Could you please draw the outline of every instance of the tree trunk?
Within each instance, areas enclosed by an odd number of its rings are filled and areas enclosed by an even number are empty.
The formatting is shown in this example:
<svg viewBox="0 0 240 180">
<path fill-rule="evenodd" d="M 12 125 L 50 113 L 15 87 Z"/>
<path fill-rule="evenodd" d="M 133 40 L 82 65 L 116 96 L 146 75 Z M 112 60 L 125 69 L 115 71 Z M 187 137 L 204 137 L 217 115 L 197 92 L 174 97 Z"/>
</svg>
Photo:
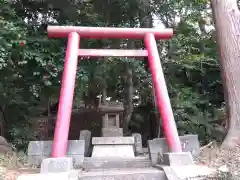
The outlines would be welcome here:
<svg viewBox="0 0 240 180">
<path fill-rule="evenodd" d="M 101 99 L 101 102 L 103 105 L 106 105 L 106 98 L 107 98 L 107 89 L 106 86 L 104 86 L 103 90 L 102 90 L 102 99 Z M 106 84 L 106 83 L 104 82 Z M 105 80 L 104 80 L 105 81 Z"/>
<path fill-rule="evenodd" d="M 5 106 L 0 106 L 0 136 L 1 136 L 5 137 L 5 133 L 4 129 L 6 120 L 5 110 Z"/>
<path fill-rule="evenodd" d="M 129 126 L 131 119 L 134 107 L 133 106 L 133 96 L 134 92 L 133 81 L 133 71 L 131 65 L 127 62 L 126 64 L 125 62 L 125 66 L 126 72 L 125 70 L 125 75 L 124 80 L 125 78 L 124 96 L 124 108 L 123 125 L 123 129 L 124 135 L 128 136 L 131 133 L 130 130 Z M 135 47 L 135 45 L 133 41 L 132 40 L 128 40 L 127 47 L 127 49 L 134 49 Z M 130 21 L 130 25 L 132 25 L 133 24 L 131 20 Z"/>
<path fill-rule="evenodd" d="M 240 143 L 240 78 L 240 55 L 239 57 L 240 49 L 240 14 L 238 9 L 236 0 L 212 0 L 212 7 L 215 25 L 217 33 L 217 42 L 219 47 L 220 53 L 220 63 L 222 79 L 226 104 L 226 108 L 228 115 L 228 122 L 229 127 L 227 135 L 222 145 L 223 148 L 233 148 Z"/>
<path fill-rule="evenodd" d="M 130 131 L 129 130 L 129 125 L 131 120 L 133 109 L 133 76 L 133 72 L 131 67 L 127 64 L 126 65 L 126 70 L 125 83 L 125 87 L 124 104 L 124 109 L 123 126 L 123 130 L 125 135 L 129 135 Z"/>
<path fill-rule="evenodd" d="M 201 32 L 201 34 L 204 38 L 204 34 L 205 36 L 207 34 L 205 24 L 206 26 L 206 23 L 204 19 L 203 18 L 199 18 L 201 19 L 198 21 L 199 28 Z M 201 55 L 204 55 L 205 49 L 205 41 L 201 40 L 200 45 L 200 51 Z"/>
<path fill-rule="evenodd" d="M 143 6 L 142 11 L 140 9 L 139 14 L 140 27 L 143 28 L 153 28 L 153 18 L 151 12 L 150 1 L 148 0 L 143 2 Z M 157 106 L 156 99 L 155 90 L 153 84 L 152 85 L 152 96 L 153 106 L 155 109 L 154 113 L 158 123 L 155 127 L 156 127 L 157 137 L 159 137 L 161 132 L 161 124 L 160 117 L 157 110 Z M 148 62 L 148 57 L 145 57 L 144 60 L 146 62 Z M 144 42 L 143 43 L 144 45 Z M 145 45 L 144 46 L 145 48 Z"/>
</svg>

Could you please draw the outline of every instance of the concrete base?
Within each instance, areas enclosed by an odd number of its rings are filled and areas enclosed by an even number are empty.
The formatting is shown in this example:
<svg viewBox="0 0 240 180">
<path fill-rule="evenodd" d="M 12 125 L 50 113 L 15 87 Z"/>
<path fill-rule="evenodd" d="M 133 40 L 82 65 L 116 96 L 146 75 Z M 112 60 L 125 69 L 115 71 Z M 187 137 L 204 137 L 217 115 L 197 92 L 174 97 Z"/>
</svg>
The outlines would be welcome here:
<svg viewBox="0 0 240 180">
<path fill-rule="evenodd" d="M 68 172 L 72 170 L 73 168 L 73 160 L 72 158 L 64 157 L 62 158 L 48 158 L 43 160 L 41 164 L 41 168 L 40 173 L 43 174 L 47 173 L 64 172 Z"/>
</svg>

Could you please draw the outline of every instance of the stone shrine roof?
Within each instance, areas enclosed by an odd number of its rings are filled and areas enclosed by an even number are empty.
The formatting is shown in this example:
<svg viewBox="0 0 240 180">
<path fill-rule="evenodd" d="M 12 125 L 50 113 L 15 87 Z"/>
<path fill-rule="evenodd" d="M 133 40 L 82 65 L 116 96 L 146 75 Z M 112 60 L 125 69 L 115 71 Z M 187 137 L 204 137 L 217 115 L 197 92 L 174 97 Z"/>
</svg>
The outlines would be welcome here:
<svg viewBox="0 0 240 180">
<path fill-rule="evenodd" d="M 100 112 L 109 113 L 123 112 L 124 110 L 123 103 L 119 102 L 113 102 L 109 101 L 111 102 L 106 102 L 106 104 L 101 104 L 99 108 L 99 110 Z M 85 105 L 83 101 L 79 101 L 81 102 L 77 105 L 77 109 L 74 110 L 76 111 L 80 110 L 81 111 L 80 109 L 89 109 L 89 111 L 93 111 L 94 109 L 89 108 L 85 108 Z"/>
</svg>

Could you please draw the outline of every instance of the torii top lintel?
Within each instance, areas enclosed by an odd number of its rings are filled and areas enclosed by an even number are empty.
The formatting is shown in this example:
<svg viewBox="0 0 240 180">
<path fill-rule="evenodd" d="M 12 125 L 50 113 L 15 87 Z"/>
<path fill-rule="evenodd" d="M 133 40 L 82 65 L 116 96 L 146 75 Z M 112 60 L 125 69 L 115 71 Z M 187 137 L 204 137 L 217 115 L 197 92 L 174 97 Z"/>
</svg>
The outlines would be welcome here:
<svg viewBox="0 0 240 180">
<path fill-rule="evenodd" d="M 148 33 L 152 33 L 154 36 L 156 40 L 165 39 L 170 39 L 173 35 L 173 29 L 169 28 L 158 29 L 154 28 L 125 28 L 105 27 L 93 27 L 73 26 L 48 26 L 47 28 L 48 36 L 54 38 L 62 38 L 67 37 L 69 33 L 73 32 L 77 32 L 80 36 L 82 38 L 88 38 L 95 39 L 108 38 L 129 39 L 144 39 L 144 36 Z"/>
</svg>

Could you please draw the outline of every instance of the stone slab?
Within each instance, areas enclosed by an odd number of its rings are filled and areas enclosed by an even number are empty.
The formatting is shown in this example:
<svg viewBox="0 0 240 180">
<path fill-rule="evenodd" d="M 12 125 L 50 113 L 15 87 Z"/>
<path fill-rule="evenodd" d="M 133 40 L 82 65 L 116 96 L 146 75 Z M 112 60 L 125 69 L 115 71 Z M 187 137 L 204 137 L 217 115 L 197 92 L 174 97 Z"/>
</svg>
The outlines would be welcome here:
<svg viewBox="0 0 240 180">
<path fill-rule="evenodd" d="M 113 158 L 85 158 L 82 167 L 84 170 L 103 169 L 110 169 L 129 168 L 145 168 L 150 167 L 152 166 L 151 162 L 148 158 L 144 157 L 138 157 L 134 158 L 123 158 L 119 159 Z"/>
<path fill-rule="evenodd" d="M 60 180 L 165 180 L 165 173 L 161 170 L 153 168 L 134 168 L 132 169 L 126 169 L 104 170 L 104 169 L 99 171 L 93 170 L 95 171 L 75 171 L 60 173 L 37 174 L 28 174 L 22 175 L 17 178 L 17 180 L 51 180 L 55 179 Z"/>
<path fill-rule="evenodd" d="M 193 165 L 194 163 L 194 161 L 192 156 L 190 152 L 182 152 L 180 153 L 164 153 L 163 156 L 163 160 L 162 158 L 163 165 L 172 166 L 176 166 Z"/>
<path fill-rule="evenodd" d="M 29 145 L 28 146 L 28 161 L 29 165 L 35 166 L 38 167 L 41 165 L 42 160 L 46 158 L 50 158 L 51 154 L 52 146 L 52 141 L 30 141 Z M 84 140 L 69 140 L 68 143 L 66 156 L 68 157 L 72 157 L 73 159 L 74 168 L 75 167 L 80 167 L 84 159 L 85 148 L 85 144 Z"/>
<path fill-rule="evenodd" d="M 160 170 L 152 168 L 133 168 L 131 169 L 122 169 L 106 170 L 102 170 L 96 171 L 96 170 L 88 172 L 84 172 L 82 171 L 79 175 L 79 180 L 165 180 L 165 176 L 166 177 L 164 172 Z"/>
<path fill-rule="evenodd" d="M 187 165 L 185 166 L 157 166 L 166 173 L 167 180 L 177 180 L 194 179 L 207 179 L 215 176 L 217 171 L 215 169 L 207 167 L 208 166 L 192 165 Z"/>
<path fill-rule="evenodd" d="M 56 180 L 54 179 L 59 180 L 70 180 L 69 175 L 69 173 L 68 172 L 64 172 L 62 173 L 56 173 L 40 174 L 27 174 L 19 175 L 21 176 L 17 177 L 17 180 Z M 73 180 L 77 180 L 78 179 L 76 175 L 76 178 L 71 179 Z"/>
<path fill-rule="evenodd" d="M 80 134 L 79 140 L 84 140 L 85 142 L 85 151 L 84 156 L 86 157 L 90 156 L 90 152 L 91 140 L 91 131 L 86 130 L 82 130 L 81 129 Z"/>
<path fill-rule="evenodd" d="M 92 155 L 92 157 L 103 157 L 120 158 L 133 158 L 135 157 L 134 152 L 134 146 L 132 145 L 125 144 L 123 145 L 94 145 Z"/>
<path fill-rule="evenodd" d="M 161 162 L 162 154 L 165 153 L 169 152 L 167 144 L 165 138 L 156 138 L 152 140 L 149 140 L 148 143 L 148 149 L 150 157 L 151 161 L 152 159 L 152 164 L 155 165 Z M 182 145 L 182 148 L 183 152 L 189 152 L 191 153 L 193 157 L 197 157 L 199 155 L 200 151 L 200 146 L 197 135 L 183 135 L 185 136 L 180 136 L 180 140 Z"/>
<path fill-rule="evenodd" d="M 132 135 L 134 138 L 135 145 L 134 146 L 135 154 L 136 156 L 143 153 L 142 142 L 142 137 L 140 133 L 133 133 Z"/>
<path fill-rule="evenodd" d="M 95 145 L 134 145 L 134 137 L 93 137 L 92 140 L 92 144 Z"/>
<path fill-rule="evenodd" d="M 107 128 L 102 128 L 102 137 L 116 137 L 123 136 L 123 129 L 122 128 L 118 128 L 111 127 Z"/>
<path fill-rule="evenodd" d="M 64 172 L 68 172 L 72 170 L 73 168 L 73 159 L 68 157 L 64 157 L 62 158 L 51 158 L 43 159 L 42 163 L 41 164 L 41 168 L 40 173 L 43 174 L 47 173 Z"/>
<path fill-rule="evenodd" d="M 192 165 L 190 166 L 173 166 L 175 167 L 167 166 L 158 166 L 158 168 L 147 168 L 117 169 L 107 170 L 105 169 L 89 171 L 78 171 L 74 170 L 69 172 L 56 173 L 40 174 L 24 174 L 18 177 L 17 180 L 51 180 L 55 179 L 60 180 L 170 180 L 193 179 L 202 179 L 210 176 L 211 178 L 216 172 L 216 170 L 203 166 Z"/>
<path fill-rule="evenodd" d="M 166 179 L 169 180 L 179 180 L 178 176 L 177 175 L 173 170 L 172 167 L 168 166 L 161 166 L 160 168 L 163 170 L 166 176 Z"/>
</svg>

